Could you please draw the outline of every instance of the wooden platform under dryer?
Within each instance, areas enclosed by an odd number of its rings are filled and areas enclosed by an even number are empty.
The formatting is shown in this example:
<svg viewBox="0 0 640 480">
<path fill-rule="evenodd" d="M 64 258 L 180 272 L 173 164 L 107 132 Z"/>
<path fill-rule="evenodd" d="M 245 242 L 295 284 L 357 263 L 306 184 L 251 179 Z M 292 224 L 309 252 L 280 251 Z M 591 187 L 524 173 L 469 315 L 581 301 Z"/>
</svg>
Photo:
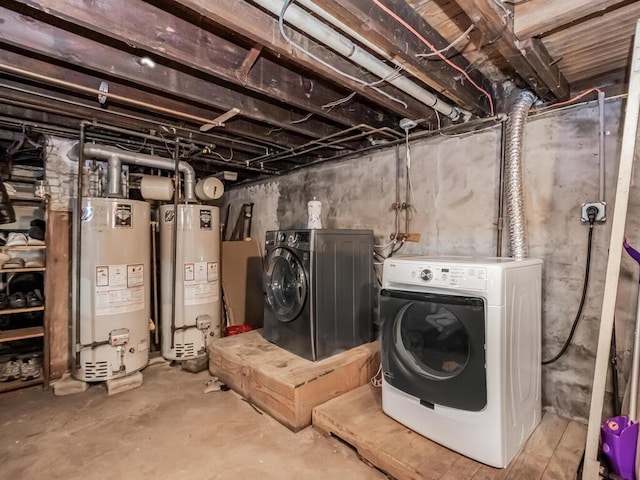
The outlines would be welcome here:
<svg viewBox="0 0 640 480">
<path fill-rule="evenodd" d="M 521 450 L 506 469 L 497 469 L 479 463 L 428 440 L 385 415 L 381 408 L 381 391 L 370 385 L 365 385 L 314 408 L 313 413 L 313 426 L 326 435 L 334 435 L 355 448 L 364 461 L 397 480 L 573 480 L 585 445 L 586 426 L 548 413 L 544 415 L 541 423 Z"/>
<path fill-rule="evenodd" d="M 259 330 L 245 333 L 216 340 L 211 343 L 209 349 L 209 371 L 235 391 L 293 431 L 298 431 L 310 425 L 312 412 L 314 407 L 367 383 L 376 372 L 379 364 L 379 342 L 374 342 L 354 348 L 318 362 L 312 362 L 297 356 L 265 340 Z"/>
</svg>

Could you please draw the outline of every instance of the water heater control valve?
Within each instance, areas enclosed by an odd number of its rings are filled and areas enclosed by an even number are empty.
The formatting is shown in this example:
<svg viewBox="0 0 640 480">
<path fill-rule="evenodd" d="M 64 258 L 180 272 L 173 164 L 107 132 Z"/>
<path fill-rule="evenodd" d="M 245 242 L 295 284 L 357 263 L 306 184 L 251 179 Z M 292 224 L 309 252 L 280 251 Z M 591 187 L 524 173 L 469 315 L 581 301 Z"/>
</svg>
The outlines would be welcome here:
<svg viewBox="0 0 640 480">
<path fill-rule="evenodd" d="M 201 315 L 196 318 L 196 325 L 197 329 L 202 330 L 206 330 L 210 328 L 212 323 L 212 319 L 210 315 Z"/>
<path fill-rule="evenodd" d="M 120 329 L 112 330 L 109 334 L 109 342 L 111 346 L 116 347 L 126 345 L 129 341 L 129 329 L 122 328 Z"/>
</svg>

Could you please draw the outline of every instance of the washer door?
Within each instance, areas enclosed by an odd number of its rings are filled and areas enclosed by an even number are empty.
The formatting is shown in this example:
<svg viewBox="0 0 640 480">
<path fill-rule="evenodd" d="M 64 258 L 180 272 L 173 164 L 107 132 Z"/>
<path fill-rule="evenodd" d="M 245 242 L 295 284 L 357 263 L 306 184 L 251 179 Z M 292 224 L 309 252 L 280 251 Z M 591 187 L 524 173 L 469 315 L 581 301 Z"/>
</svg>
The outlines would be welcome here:
<svg viewBox="0 0 640 480">
<path fill-rule="evenodd" d="M 305 304 L 308 290 L 307 278 L 302 264 L 294 253 L 285 248 L 276 248 L 270 255 L 267 261 L 264 280 L 267 303 L 274 313 L 277 319 L 282 322 L 290 322 L 299 316 Z"/>
<path fill-rule="evenodd" d="M 483 299 L 475 297 L 389 291 L 384 289 L 380 295 L 381 315 L 383 323 L 382 331 L 383 368 L 386 382 L 421 400 L 424 405 L 432 408 L 434 404 L 473 411 L 482 410 L 486 405 L 485 332 L 485 311 Z"/>
</svg>

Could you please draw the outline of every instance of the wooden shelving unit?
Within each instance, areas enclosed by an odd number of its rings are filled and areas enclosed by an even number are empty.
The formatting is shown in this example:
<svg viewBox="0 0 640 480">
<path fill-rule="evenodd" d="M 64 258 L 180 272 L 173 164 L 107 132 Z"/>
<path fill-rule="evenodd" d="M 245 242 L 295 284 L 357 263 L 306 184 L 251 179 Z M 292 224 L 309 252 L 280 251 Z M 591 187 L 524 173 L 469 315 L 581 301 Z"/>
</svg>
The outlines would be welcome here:
<svg viewBox="0 0 640 480">
<path fill-rule="evenodd" d="M 48 349 L 48 342 L 46 336 L 46 326 L 43 319 L 43 324 L 38 326 L 19 328 L 13 328 L 0 331 L 0 344 L 38 338 L 42 339 L 42 373 L 39 378 L 27 381 L 18 380 L 0 383 L 0 393 L 36 385 L 44 385 L 47 389 L 48 381 L 48 364 L 49 360 Z M 46 245 L 26 245 L 6 246 L 0 246 L 0 251 L 13 254 L 15 252 L 16 256 L 20 256 L 20 252 L 46 251 Z M 43 312 L 46 306 L 42 306 L 17 308 L 0 309 L 0 315 L 17 315 L 35 312 Z M 31 272 L 46 272 L 46 266 L 41 267 L 0 268 L 0 274 L 8 275 Z M 46 202 L 34 202 L 35 203 L 40 203 L 46 207 Z"/>
</svg>

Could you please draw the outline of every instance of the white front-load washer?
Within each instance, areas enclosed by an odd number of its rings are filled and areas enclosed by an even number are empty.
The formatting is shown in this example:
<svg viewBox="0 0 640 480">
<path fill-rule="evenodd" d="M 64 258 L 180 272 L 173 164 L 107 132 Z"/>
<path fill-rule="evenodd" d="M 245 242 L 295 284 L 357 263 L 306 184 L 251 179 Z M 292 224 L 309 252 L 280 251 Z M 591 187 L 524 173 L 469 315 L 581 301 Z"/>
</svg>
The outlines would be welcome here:
<svg viewBox="0 0 640 480">
<path fill-rule="evenodd" d="M 382 405 L 385 413 L 414 431 L 448 448 L 485 464 L 501 468 L 507 466 L 541 420 L 541 280 L 542 260 L 536 259 L 449 257 L 399 257 L 388 258 L 384 263 L 380 305 L 383 378 Z"/>
</svg>

